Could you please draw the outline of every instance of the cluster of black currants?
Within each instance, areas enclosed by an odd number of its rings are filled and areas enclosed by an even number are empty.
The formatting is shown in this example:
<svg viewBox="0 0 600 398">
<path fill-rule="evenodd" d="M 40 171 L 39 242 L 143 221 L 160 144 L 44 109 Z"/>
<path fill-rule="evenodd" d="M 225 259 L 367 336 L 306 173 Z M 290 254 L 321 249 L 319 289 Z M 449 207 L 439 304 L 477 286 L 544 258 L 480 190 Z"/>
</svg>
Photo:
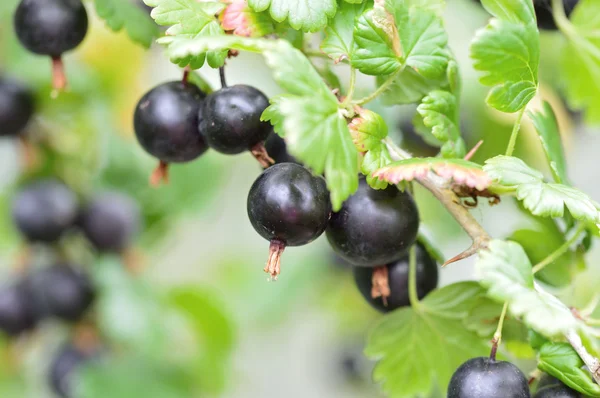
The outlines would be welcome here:
<svg viewBox="0 0 600 398">
<path fill-rule="evenodd" d="M 531 394 L 528 380 L 518 367 L 506 361 L 498 361 L 494 358 L 479 357 L 468 360 L 459 367 L 452 377 L 448 389 L 447 398 L 530 398 Z M 544 374 L 537 383 L 536 392 L 532 398 L 584 398 L 582 394 L 570 388 L 554 377 Z"/>
<path fill-rule="evenodd" d="M 67 83 L 62 60 L 62 55 L 78 46 L 86 36 L 88 28 L 88 17 L 85 7 L 80 0 L 21 0 L 14 15 L 14 26 L 17 37 L 24 47 L 33 53 L 52 57 L 53 87 L 58 90 L 64 89 Z"/>
<path fill-rule="evenodd" d="M 132 199 L 119 193 L 107 192 L 98 194 L 81 207 L 75 193 L 64 184 L 54 179 L 36 180 L 23 188 L 14 198 L 12 210 L 15 225 L 30 246 L 29 250 L 36 250 L 40 244 L 52 248 L 71 231 L 80 231 L 98 253 L 123 253 L 129 246 L 139 227 L 140 221 L 139 208 Z M 72 324 L 84 321 L 96 295 L 92 280 L 85 272 L 83 267 L 61 258 L 60 253 L 52 263 L 34 268 L 26 262 L 17 281 L 0 289 L 0 331 L 14 338 L 24 335 L 49 319 L 56 319 Z M 69 396 L 70 372 L 75 368 L 74 364 L 94 356 L 95 348 L 67 344 L 59 353 L 51 366 L 50 375 L 51 384 L 56 393 L 64 398 Z"/>
</svg>

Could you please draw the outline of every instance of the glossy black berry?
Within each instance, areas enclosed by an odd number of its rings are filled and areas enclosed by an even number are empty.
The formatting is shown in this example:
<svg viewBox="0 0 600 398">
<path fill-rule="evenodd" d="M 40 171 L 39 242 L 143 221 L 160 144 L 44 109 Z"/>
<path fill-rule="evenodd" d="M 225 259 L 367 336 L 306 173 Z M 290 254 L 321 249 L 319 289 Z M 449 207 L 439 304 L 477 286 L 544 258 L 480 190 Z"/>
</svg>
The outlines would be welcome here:
<svg viewBox="0 0 600 398">
<path fill-rule="evenodd" d="M 51 363 L 48 376 L 51 388 L 55 394 L 62 398 L 74 398 L 73 391 L 80 368 L 91 360 L 94 355 L 83 351 L 75 346 L 70 344 L 66 344 L 56 353 Z"/>
<path fill-rule="evenodd" d="M 502 361 L 498 361 L 485 357 L 479 357 L 470 359 L 461 365 L 453 375 L 449 384 L 447 398 L 529 398 L 530 396 L 528 381 L 523 373 L 514 365 L 508 362 Z"/>
<path fill-rule="evenodd" d="M 268 154 L 275 162 L 275 164 L 282 163 L 295 163 L 300 164 L 300 162 L 293 156 L 288 153 L 287 148 L 286 141 L 277 134 L 273 132 L 268 137 L 265 141 L 264 145 L 266 150 Z"/>
<path fill-rule="evenodd" d="M 22 0 L 17 9 L 14 16 L 14 23 L 16 34 L 23 46 L 34 53 L 56 57 L 78 46 L 83 40 L 87 32 L 88 24 L 88 18 L 86 10 L 81 0 Z"/>
<path fill-rule="evenodd" d="M 247 203 L 248 216 L 255 230 L 264 238 L 271 241 L 270 260 L 266 270 L 275 276 L 279 273 L 279 257 L 286 246 L 298 246 L 307 244 L 321 235 L 325 230 L 331 211 L 330 199 L 325 180 L 321 177 L 312 175 L 310 171 L 299 165 L 291 163 L 281 163 L 273 166 L 264 171 L 253 184 L 250 190 Z"/>
<path fill-rule="evenodd" d="M 407 248 L 415 242 L 419 226 L 419 216 L 417 207 L 409 193 L 399 191 L 394 185 L 382 190 L 375 190 L 369 187 L 365 179 L 361 178 L 357 192 L 346 201 L 339 212 L 332 214 L 327 229 L 327 237 L 333 249 L 343 258 L 354 265 L 372 267 L 384 265 L 400 259 L 406 252 Z"/>
<path fill-rule="evenodd" d="M 563 384 L 559 384 L 557 385 L 553 385 L 538 389 L 533 398 L 584 398 L 584 396 L 578 392 L 570 388 Z"/>
<path fill-rule="evenodd" d="M 26 127 L 34 112 L 34 96 L 31 90 L 23 84 L 3 75 L 0 79 L 0 136 L 13 136 L 19 134 Z"/>
<path fill-rule="evenodd" d="M 208 145 L 217 151 L 226 154 L 237 154 L 250 149 L 264 141 L 272 131 L 272 127 L 270 123 L 260 120 L 262 114 L 269 105 L 269 100 L 262 92 L 253 87 L 245 85 L 236 85 L 221 89 L 208 95 L 204 102 L 200 112 L 199 121 L 199 130 Z"/>
<path fill-rule="evenodd" d="M 13 285 L 4 287 L 0 292 L 0 331 L 11 336 L 15 336 L 31 329 L 36 325 L 36 317 L 32 308 L 31 299 L 24 288 L 22 283 L 18 283 Z"/>
<path fill-rule="evenodd" d="M 83 209 L 80 220 L 80 225 L 85 235 L 89 240 L 98 250 L 108 252 L 121 252 L 129 246 L 139 229 L 140 225 L 140 210 L 138 204 L 130 197 L 117 192 L 106 192 L 96 196 Z"/>
<path fill-rule="evenodd" d="M 134 116 L 134 127 L 137 139 L 141 145 L 148 153 L 166 163 L 175 163 L 191 161 L 205 152 L 208 148 L 198 131 L 198 112 L 205 95 L 198 87 L 192 84 L 185 84 L 179 81 L 175 81 L 162 84 L 147 92 L 140 100 L 137 105 Z"/>
<path fill-rule="evenodd" d="M 390 290 L 390 295 L 385 298 L 385 303 L 382 297 L 373 298 L 372 293 L 374 268 L 360 267 L 353 267 L 354 278 L 358 288 L 365 299 L 376 309 L 384 313 L 392 311 L 398 308 L 410 305 L 408 289 L 409 273 L 409 257 L 407 252 L 401 259 L 386 265 L 388 274 L 388 282 Z M 437 263 L 420 244 L 416 244 L 417 266 L 417 293 L 420 300 L 437 287 L 439 274 Z"/>
<path fill-rule="evenodd" d="M 12 215 L 16 225 L 24 237 L 30 241 L 36 241 L 49 243 L 58 240 L 67 229 L 74 225 L 78 212 L 78 205 L 76 195 L 67 187 L 58 181 L 49 179 L 32 183 L 20 191 L 13 200 Z"/>
<path fill-rule="evenodd" d="M 81 318 L 92 303 L 95 295 L 95 291 L 89 278 L 83 273 L 77 269 L 67 265 L 59 264 L 46 268 L 42 269 L 30 275 L 27 284 L 27 288 L 33 300 L 33 304 L 37 315 L 41 318 L 46 317 L 55 317 L 67 321 L 75 322 Z"/>
</svg>

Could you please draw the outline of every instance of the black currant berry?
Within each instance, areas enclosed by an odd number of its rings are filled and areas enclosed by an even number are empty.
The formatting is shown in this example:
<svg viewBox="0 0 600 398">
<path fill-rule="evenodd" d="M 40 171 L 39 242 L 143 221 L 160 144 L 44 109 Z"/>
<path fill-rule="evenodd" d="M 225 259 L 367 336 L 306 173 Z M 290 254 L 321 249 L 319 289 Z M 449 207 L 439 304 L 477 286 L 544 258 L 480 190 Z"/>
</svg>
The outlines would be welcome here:
<svg viewBox="0 0 600 398">
<path fill-rule="evenodd" d="M 50 317 L 55 317 L 67 321 L 74 322 L 79 320 L 90 306 L 94 300 L 95 294 L 91 281 L 86 275 L 75 268 L 67 265 L 58 264 L 38 271 L 29 276 L 27 283 L 27 289 L 32 298 L 35 311 L 39 318 Z"/>
<path fill-rule="evenodd" d="M 357 192 L 346 201 L 339 212 L 332 214 L 327 229 L 327 237 L 333 249 L 343 258 L 354 265 L 372 267 L 381 266 L 400 259 L 406 252 L 407 248 L 415 242 L 419 226 L 419 216 L 417 207 L 409 193 L 399 191 L 395 186 L 390 186 L 384 190 L 375 190 L 369 187 L 365 179 L 361 177 Z"/>
<path fill-rule="evenodd" d="M 174 81 L 159 85 L 148 92 L 141 98 L 137 105 L 134 116 L 134 126 L 136 137 L 143 148 L 150 154 L 159 159 L 161 163 L 152 182 L 157 183 L 162 179 L 166 179 L 166 164 L 171 163 L 179 163 L 191 161 L 204 153 L 208 147 L 198 131 L 198 113 L 205 95 L 196 85 L 179 81 Z"/>
<path fill-rule="evenodd" d="M 376 268 L 358 267 L 353 267 L 354 278 L 359 290 L 366 300 L 376 309 L 385 313 L 392 311 L 398 308 L 410 305 L 408 289 L 409 277 L 409 256 L 407 252 L 400 260 L 388 264 L 384 267 L 380 267 L 380 270 L 384 271 L 389 289 L 389 294 L 380 291 L 377 283 L 374 283 L 374 277 L 376 274 Z M 420 300 L 437 287 L 439 274 L 437 263 L 429 254 L 424 247 L 417 243 L 416 245 L 417 277 L 417 292 Z"/>
<path fill-rule="evenodd" d="M 309 243 L 321 235 L 324 231 L 331 213 L 330 199 L 325 180 L 319 176 L 315 176 L 302 166 L 291 163 L 282 163 L 273 166 L 264 171 L 253 184 L 250 190 L 247 203 L 248 216 L 255 230 L 264 238 L 271 242 L 269 260 L 265 269 L 272 277 L 276 277 L 280 270 L 280 256 L 286 246 L 300 246 Z"/>
<path fill-rule="evenodd" d="M 269 157 L 274 160 L 275 164 L 282 163 L 295 163 L 300 164 L 300 162 L 293 156 L 288 153 L 287 148 L 286 141 L 277 134 L 273 132 L 268 137 L 265 141 L 264 145 Z"/>
<path fill-rule="evenodd" d="M 416 156 L 427 157 L 434 157 L 440 152 L 440 148 L 433 146 L 426 142 L 422 136 L 417 132 L 411 120 L 403 120 L 399 126 L 402 133 L 402 147 Z"/>
<path fill-rule="evenodd" d="M 270 123 L 261 120 L 261 115 L 269 105 L 269 100 L 262 92 L 253 87 L 245 85 L 234 85 L 236 86 L 225 87 L 208 95 L 204 102 L 199 115 L 199 130 L 209 146 L 219 152 L 226 154 L 237 154 L 250 149 L 255 156 L 264 155 L 263 142 L 273 130 Z"/>
<path fill-rule="evenodd" d="M 508 362 L 502 361 L 498 361 L 484 357 L 480 357 L 470 359 L 461 365 L 454 373 L 449 384 L 447 398 L 529 398 L 530 394 L 528 382 L 524 374 L 514 365 Z"/>
<path fill-rule="evenodd" d="M 36 318 L 31 304 L 31 300 L 21 282 L 14 285 L 5 287 L 0 292 L 0 331 L 1 331 L 11 336 L 15 336 L 21 333 L 32 329 L 36 323 Z"/>
<path fill-rule="evenodd" d="M 76 220 L 78 209 L 77 199 L 74 193 L 63 184 L 55 180 L 40 180 L 29 185 L 19 192 L 13 200 L 12 213 L 14 222 L 24 237 L 30 241 L 51 243 L 57 241 L 62 235 L 67 230 L 72 226 Z"/>
<path fill-rule="evenodd" d="M 62 398 L 73 398 L 74 386 L 78 371 L 81 367 L 89 362 L 96 354 L 87 352 L 71 344 L 66 344 L 57 352 L 51 363 L 48 376 L 51 387 L 55 394 Z"/>
<path fill-rule="evenodd" d="M 31 90 L 23 84 L 15 80 L 5 77 L 0 77 L 0 136 L 16 136 L 26 127 L 34 112 L 34 96 Z"/>
<path fill-rule="evenodd" d="M 583 398 L 584 396 L 578 392 L 568 387 L 560 381 L 560 380 L 545 373 L 541 377 L 537 385 L 537 391 L 533 398 Z"/>
<path fill-rule="evenodd" d="M 131 198 L 123 194 L 116 192 L 107 192 L 97 196 L 89 203 L 85 207 L 82 212 L 80 220 L 80 225 L 85 235 L 90 241 L 99 251 L 110 252 L 121 252 L 128 247 L 138 231 L 140 226 L 140 209 L 136 202 Z"/>
<path fill-rule="evenodd" d="M 21 0 L 14 16 L 14 23 L 16 34 L 21 43 L 31 52 L 52 57 L 53 65 L 53 80 L 55 88 L 62 89 L 67 85 L 61 59 L 62 54 L 77 47 L 85 38 L 88 27 L 88 18 L 86 10 L 81 0 Z"/>
</svg>

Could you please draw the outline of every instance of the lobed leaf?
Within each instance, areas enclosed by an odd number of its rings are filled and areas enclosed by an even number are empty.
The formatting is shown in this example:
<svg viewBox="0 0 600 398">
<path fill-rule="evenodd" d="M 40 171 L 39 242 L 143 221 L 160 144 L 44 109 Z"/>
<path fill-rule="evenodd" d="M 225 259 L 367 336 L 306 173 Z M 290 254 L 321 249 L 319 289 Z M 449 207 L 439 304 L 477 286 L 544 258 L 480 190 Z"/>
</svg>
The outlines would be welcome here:
<svg viewBox="0 0 600 398">
<path fill-rule="evenodd" d="M 223 11 L 220 17 L 222 28 L 226 31 L 231 31 L 234 35 L 249 37 L 261 37 L 275 32 L 275 27 L 273 22 L 267 14 L 256 12 L 250 8 L 245 0 L 232 0 Z"/>
<path fill-rule="evenodd" d="M 337 9 L 337 0 L 248 0 L 248 5 L 257 12 L 268 10 L 272 18 L 278 22 L 282 22 L 287 19 L 290 26 L 295 29 L 313 33 L 326 27 L 328 22 L 328 18 L 332 18 L 335 14 Z"/>
<path fill-rule="evenodd" d="M 159 36 L 159 30 L 156 24 L 136 3 L 119 0 L 95 0 L 95 6 L 98 16 L 104 20 L 109 28 L 116 32 L 124 29 L 132 40 L 147 48 L 150 47 L 154 39 Z"/>
<path fill-rule="evenodd" d="M 339 5 L 338 11 L 325 30 L 325 37 L 321 43 L 320 49 L 336 62 L 340 62 L 344 58 L 350 58 L 354 47 L 354 41 L 353 32 L 357 17 L 361 15 L 367 8 L 367 2 L 363 3 L 356 1 L 354 5 L 349 2 L 344 2 Z"/>
</svg>

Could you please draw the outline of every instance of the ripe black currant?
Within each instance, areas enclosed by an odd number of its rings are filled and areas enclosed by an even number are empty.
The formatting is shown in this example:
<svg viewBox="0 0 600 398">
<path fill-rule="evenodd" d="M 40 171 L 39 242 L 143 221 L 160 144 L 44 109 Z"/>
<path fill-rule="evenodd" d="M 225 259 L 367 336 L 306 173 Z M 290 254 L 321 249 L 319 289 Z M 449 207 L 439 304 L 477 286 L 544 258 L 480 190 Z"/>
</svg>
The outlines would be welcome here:
<svg viewBox="0 0 600 398">
<path fill-rule="evenodd" d="M 373 280 L 376 268 L 359 267 L 353 267 L 354 278 L 359 290 L 366 300 L 376 309 L 384 313 L 392 311 L 398 308 L 411 305 L 408 291 L 409 275 L 409 256 L 407 252 L 402 258 L 383 267 L 386 275 L 389 288 L 389 292 L 383 293 Z M 420 299 L 424 297 L 437 287 L 439 274 L 437 263 L 420 243 L 416 243 L 417 279 L 417 292 Z"/>
<path fill-rule="evenodd" d="M 62 54 L 77 47 L 84 40 L 88 27 L 88 18 L 86 10 L 81 0 L 21 0 L 14 16 L 14 23 L 16 34 L 21 43 L 31 52 L 52 57 L 53 65 L 53 78 L 54 88 L 61 89 L 67 86 L 61 59 Z"/>
<path fill-rule="evenodd" d="M 1 331 L 11 336 L 15 336 L 21 333 L 31 329 L 36 325 L 36 318 L 28 294 L 22 283 L 18 283 L 13 285 L 5 287 L 0 291 L 0 331 Z"/>
<path fill-rule="evenodd" d="M 159 85 L 148 92 L 138 101 L 134 116 L 134 126 L 136 137 L 143 148 L 150 154 L 160 160 L 160 165 L 153 178 L 153 183 L 158 183 L 162 179 L 166 179 L 166 168 L 168 163 L 179 163 L 191 161 L 204 153 L 208 147 L 198 131 L 198 113 L 205 95 L 196 85 L 179 81 L 174 81 Z"/>
<path fill-rule="evenodd" d="M 78 209 L 77 197 L 68 187 L 58 181 L 49 179 L 32 183 L 19 192 L 13 202 L 12 213 L 16 226 L 27 240 L 51 243 L 58 240 L 66 230 L 70 228 L 76 220 Z"/>
<path fill-rule="evenodd" d="M 292 163 L 281 163 L 266 169 L 253 184 L 250 190 L 247 203 L 248 216 L 255 230 L 264 238 L 271 242 L 269 260 L 265 269 L 272 277 L 276 277 L 280 271 L 280 257 L 286 246 L 299 246 L 307 244 L 321 235 L 324 231 L 331 213 L 331 207 L 329 195 L 325 181 L 322 177 L 312 175 L 305 167 Z"/>
<path fill-rule="evenodd" d="M 84 365 L 94 358 L 95 353 L 85 351 L 72 344 L 65 344 L 55 355 L 51 363 L 48 376 L 51 387 L 55 394 L 62 398 L 73 398 L 73 385 L 77 376 L 77 371 Z"/>
<path fill-rule="evenodd" d="M 199 130 L 209 146 L 219 152 L 226 154 L 237 154 L 250 149 L 260 162 L 264 156 L 264 149 L 262 143 L 272 131 L 272 127 L 270 123 L 261 120 L 261 115 L 269 105 L 269 100 L 262 92 L 253 87 L 245 85 L 234 85 L 236 86 L 225 87 L 208 95 L 204 102 L 199 115 Z"/>
<path fill-rule="evenodd" d="M 106 192 L 96 196 L 93 200 L 84 207 L 80 219 L 80 225 L 85 235 L 90 241 L 99 251 L 110 252 L 121 252 L 128 247 L 138 230 L 140 225 L 140 209 L 136 202 L 131 198 L 123 194 L 116 192 Z"/>
<path fill-rule="evenodd" d="M 357 192 L 346 201 L 339 212 L 332 214 L 327 229 L 327 237 L 333 249 L 343 258 L 354 265 L 372 267 L 381 266 L 390 263 L 399 259 L 406 253 L 406 249 L 416 241 L 419 225 L 419 216 L 417 207 L 409 193 L 399 191 L 394 185 L 382 190 L 375 190 L 369 187 L 365 179 L 361 177 Z"/>
<path fill-rule="evenodd" d="M 90 306 L 92 304 L 95 294 L 91 281 L 84 273 L 69 265 L 58 264 L 35 272 L 29 276 L 27 283 L 27 289 L 32 298 L 36 314 L 41 318 L 46 317 L 54 317 L 68 321 L 74 322 L 79 320 Z"/>
<path fill-rule="evenodd" d="M 514 365 L 508 362 L 496 360 L 484 357 L 479 357 L 470 359 L 461 365 L 454 373 L 449 384 L 447 398 L 529 398 L 530 394 L 528 382 L 524 374 Z"/>
<path fill-rule="evenodd" d="M 533 398 L 583 398 L 584 396 L 578 392 L 570 388 L 564 384 L 558 379 L 551 376 L 547 374 L 543 374 L 539 381 L 537 385 L 537 391 Z"/>
<path fill-rule="evenodd" d="M 0 136 L 14 136 L 19 134 L 26 127 L 34 112 L 34 96 L 30 89 L 20 82 L 9 78 L 3 75 L 0 79 Z"/>
<path fill-rule="evenodd" d="M 273 132 L 268 137 L 265 141 L 264 145 L 269 157 L 274 160 L 275 164 L 282 163 L 295 163 L 300 164 L 300 162 L 293 156 L 289 154 L 287 150 L 287 146 L 285 140 L 277 134 Z"/>
</svg>

